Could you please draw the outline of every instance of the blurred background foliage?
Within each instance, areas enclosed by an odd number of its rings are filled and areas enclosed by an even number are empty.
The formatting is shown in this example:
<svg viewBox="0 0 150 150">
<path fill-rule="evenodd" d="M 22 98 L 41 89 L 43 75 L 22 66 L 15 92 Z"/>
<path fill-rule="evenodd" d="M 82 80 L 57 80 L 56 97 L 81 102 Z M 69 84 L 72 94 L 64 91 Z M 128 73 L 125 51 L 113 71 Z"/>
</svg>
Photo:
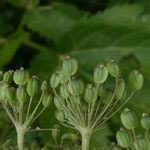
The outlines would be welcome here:
<svg viewBox="0 0 150 150">
<path fill-rule="evenodd" d="M 137 115 L 141 115 L 141 112 L 150 112 L 150 101 L 149 97 L 150 81 L 150 0 L 59 0 L 0 0 L 0 69 L 3 70 L 20 68 L 22 66 L 28 69 L 43 80 L 48 80 L 52 72 L 59 66 L 62 59 L 67 55 L 71 55 L 79 60 L 80 66 L 78 74 L 89 81 L 92 80 L 93 67 L 100 62 L 104 63 L 110 59 L 115 59 L 119 64 L 125 77 L 126 77 L 132 69 L 139 69 L 144 74 L 145 80 L 143 89 L 139 92 L 136 95 L 128 105 L 128 107 L 137 112 Z M 114 140 L 115 133 L 119 126 L 119 112 L 117 117 L 117 115 L 110 120 L 105 128 L 94 135 L 93 139 L 91 144 L 96 147 L 104 147 Z M 55 108 L 52 104 L 50 109 L 47 109 L 35 124 L 35 127 L 48 128 L 52 127 L 56 121 L 54 115 Z M 51 133 L 43 132 L 39 134 L 36 133 L 27 135 L 28 142 L 36 141 L 50 141 Z M 11 133 L 8 129 L 4 134 L 2 141 L 5 141 L 10 135 L 14 136 L 14 130 L 9 136 L 5 133 Z M 5 123 L 9 122 L 2 113 L 0 117 Z M 0 130 L 4 130 L 4 124 L 0 123 Z M 12 126 L 9 126 L 9 127 L 12 132 Z"/>
</svg>

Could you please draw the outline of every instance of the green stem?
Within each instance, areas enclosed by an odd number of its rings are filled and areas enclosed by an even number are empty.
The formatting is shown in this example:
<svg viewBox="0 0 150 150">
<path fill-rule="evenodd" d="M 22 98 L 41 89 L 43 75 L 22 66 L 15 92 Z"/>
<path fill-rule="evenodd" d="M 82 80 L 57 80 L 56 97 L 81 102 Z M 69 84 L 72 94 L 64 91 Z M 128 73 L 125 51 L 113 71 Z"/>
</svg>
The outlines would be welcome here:
<svg viewBox="0 0 150 150">
<path fill-rule="evenodd" d="M 137 144 L 137 150 L 139 150 L 139 146 L 138 145 L 136 136 L 135 131 L 133 128 L 132 130 L 131 130 L 136 144 Z"/>
<path fill-rule="evenodd" d="M 18 150 L 23 150 L 24 148 L 24 138 L 25 132 L 21 129 L 17 129 L 17 138 Z"/>
<path fill-rule="evenodd" d="M 82 144 L 82 150 L 89 150 L 90 146 L 89 148 L 91 136 L 92 135 L 92 131 L 91 130 L 87 128 L 86 130 L 86 128 L 82 128 L 81 130 Z"/>
</svg>

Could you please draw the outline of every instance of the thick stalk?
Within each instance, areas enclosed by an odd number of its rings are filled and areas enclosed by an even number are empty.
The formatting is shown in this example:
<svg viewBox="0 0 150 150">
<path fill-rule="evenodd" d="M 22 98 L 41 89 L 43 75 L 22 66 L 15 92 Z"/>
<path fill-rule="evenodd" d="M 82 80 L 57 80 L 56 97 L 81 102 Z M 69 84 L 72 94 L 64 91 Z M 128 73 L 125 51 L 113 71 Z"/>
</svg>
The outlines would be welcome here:
<svg viewBox="0 0 150 150">
<path fill-rule="evenodd" d="M 24 137 L 25 133 L 24 130 L 20 129 L 17 129 L 17 140 L 18 150 L 23 150 L 24 148 Z"/>
<path fill-rule="evenodd" d="M 84 127 L 81 131 L 82 143 L 82 150 L 89 150 L 90 141 L 92 133 L 91 129 L 85 128 Z"/>
</svg>

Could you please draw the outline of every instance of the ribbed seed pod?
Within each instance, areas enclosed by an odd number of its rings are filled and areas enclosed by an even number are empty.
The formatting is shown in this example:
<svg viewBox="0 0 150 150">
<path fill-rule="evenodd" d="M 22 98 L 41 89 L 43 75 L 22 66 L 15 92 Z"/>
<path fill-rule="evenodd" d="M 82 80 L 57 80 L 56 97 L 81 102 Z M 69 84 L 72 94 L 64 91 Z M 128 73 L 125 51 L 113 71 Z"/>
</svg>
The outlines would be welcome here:
<svg viewBox="0 0 150 150">
<path fill-rule="evenodd" d="M 108 72 L 109 70 L 110 75 L 116 78 L 120 76 L 120 73 L 119 68 L 117 64 L 114 60 L 110 60 L 107 64 Z"/>
<path fill-rule="evenodd" d="M 6 72 L 3 74 L 3 81 L 6 82 L 10 82 L 12 78 L 13 72 L 15 71 L 12 70 L 10 70 Z"/>
<path fill-rule="evenodd" d="M 102 64 L 98 64 L 100 65 L 97 65 L 94 71 L 94 76 L 93 74 L 94 81 L 95 83 L 100 84 L 104 83 L 106 80 L 108 76 L 108 69 Z"/>
<path fill-rule="evenodd" d="M 136 149 L 139 150 L 148 150 L 147 144 L 145 140 L 142 136 L 137 136 L 136 139 L 135 144 L 134 144 Z"/>
<path fill-rule="evenodd" d="M 144 79 L 143 80 L 143 75 L 141 73 L 140 74 L 138 70 L 135 70 L 131 72 L 129 76 L 129 82 L 130 88 L 134 91 L 140 90 L 142 88 Z"/>
<path fill-rule="evenodd" d="M 64 122 L 64 116 L 63 112 L 58 110 L 59 111 L 56 111 L 55 115 L 57 119 L 61 122 Z"/>
<path fill-rule="evenodd" d="M 54 88 L 58 87 L 58 86 L 60 82 L 60 76 L 59 78 L 60 73 L 61 72 L 57 71 L 53 73 L 50 80 L 50 84 L 52 88 Z"/>
<path fill-rule="evenodd" d="M 36 77 L 34 76 L 33 76 L 28 80 L 27 85 L 27 91 L 28 95 L 32 97 L 37 93 L 38 89 L 38 81 Z"/>
<path fill-rule="evenodd" d="M 43 95 L 42 103 L 44 107 L 48 107 L 50 105 L 52 98 L 51 94 L 46 92 L 44 92 Z"/>
<path fill-rule="evenodd" d="M 117 132 L 116 137 L 117 141 L 120 146 L 124 148 L 128 148 L 131 144 L 132 140 L 130 135 L 128 135 L 128 133 L 123 129 L 121 129 Z"/>
<path fill-rule="evenodd" d="M 76 59 L 74 58 L 69 57 L 71 56 L 67 56 L 63 62 L 62 65 L 62 72 L 65 74 L 63 75 L 70 76 L 76 73 L 78 67 L 78 63 Z"/>
<path fill-rule="evenodd" d="M 60 92 L 61 96 L 65 99 L 67 99 L 70 95 L 66 86 L 65 85 L 61 85 L 60 88 Z"/>
<path fill-rule="evenodd" d="M 145 113 L 143 113 L 142 116 L 141 120 L 141 124 L 144 129 L 150 129 L 150 115 L 149 115 Z"/>
<path fill-rule="evenodd" d="M 66 75 L 64 75 L 64 74 L 61 70 L 60 72 L 60 83 L 63 84 L 67 82 L 68 82 L 70 76 Z"/>
<path fill-rule="evenodd" d="M 9 87 L 5 89 L 5 93 L 6 101 L 13 107 L 17 106 L 16 105 L 16 100 L 15 93 L 15 89 L 13 87 Z"/>
<path fill-rule="evenodd" d="M 133 129 L 137 127 L 137 118 L 134 112 L 130 111 L 127 107 L 121 114 L 121 120 L 124 126 L 128 129 Z"/>
<path fill-rule="evenodd" d="M 115 95 L 116 99 L 119 99 L 117 100 L 121 99 L 125 91 L 125 83 L 123 79 L 121 77 L 119 80 L 118 78 L 118 83 L 115 90 Z"/>
<path fill-rule="evenodd" d="M 27 97 L 27 94 L 25 88 L 23 86 L 19 86 L 16 91 L 16 97 L 20 104 L 24 103 Z"/>
<path fill-rule="evenodd" d="M 16 70 L 14 73 L 13 77 L 14 81 L 17 85 L 22 85 L 26 84 L 27 80 L 28 82 L 29 76 L 29 72 L 28 71 L 23 69 L 24 68 L 20 68 L 20 70 Z"/>
<path fill-rule="evenodd" d="M 63 108 L 61 103 L 59 99 L 56 97 L 54 97 L 54 101 L 55 107 L 59 110 L 61 110 Z M 62 99 L 61 100 L 62 102 Z"/>
<path fill-rule="evenodd" d="M 69 92 L 73 95 L 79 95 L 83 93 L 84 89 L 84 84 L 82 80 L 78 79 L 71 79 L 67 85 L 68 89 Z"/>
<path fill-rule="evenodd" d="M 5 98 L 5 89 L 9 86 L 6 82 L 2 81 L 0 83 L 0 100 L 4 100 Z"/>
<path fill-rule="evenodd" d="M 93 103 L 91 102 L 95 99 L 94 98 L 96 91 L 95 87 L 92 86 L 94 85 L 88 84 L 85 89 L 84 94 L 84 98 L 87 103 Z"/>
</svg>

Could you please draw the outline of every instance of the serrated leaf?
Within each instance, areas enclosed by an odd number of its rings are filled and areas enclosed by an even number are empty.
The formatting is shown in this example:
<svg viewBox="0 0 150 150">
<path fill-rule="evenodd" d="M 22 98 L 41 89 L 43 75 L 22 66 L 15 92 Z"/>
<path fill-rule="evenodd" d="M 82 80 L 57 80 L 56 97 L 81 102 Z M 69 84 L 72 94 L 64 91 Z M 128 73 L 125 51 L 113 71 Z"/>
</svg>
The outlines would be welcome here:
<svg viewBox="0 0 150 150">
<path fill-rule="evenodd" d="M 52 39 L 53 41 L 57 43 L 63 36 L 65 33 L 69 31 L 71 27 L 75 24 L 75 20 L 54 9 L 50 7 L 46 8 L 42 7 L 38 8 L 32 10 L 29 10 L 26 14 L 24 22 L 28 27 L 29 28 L 33 31 L 48 39 Z"/>
</svg>

